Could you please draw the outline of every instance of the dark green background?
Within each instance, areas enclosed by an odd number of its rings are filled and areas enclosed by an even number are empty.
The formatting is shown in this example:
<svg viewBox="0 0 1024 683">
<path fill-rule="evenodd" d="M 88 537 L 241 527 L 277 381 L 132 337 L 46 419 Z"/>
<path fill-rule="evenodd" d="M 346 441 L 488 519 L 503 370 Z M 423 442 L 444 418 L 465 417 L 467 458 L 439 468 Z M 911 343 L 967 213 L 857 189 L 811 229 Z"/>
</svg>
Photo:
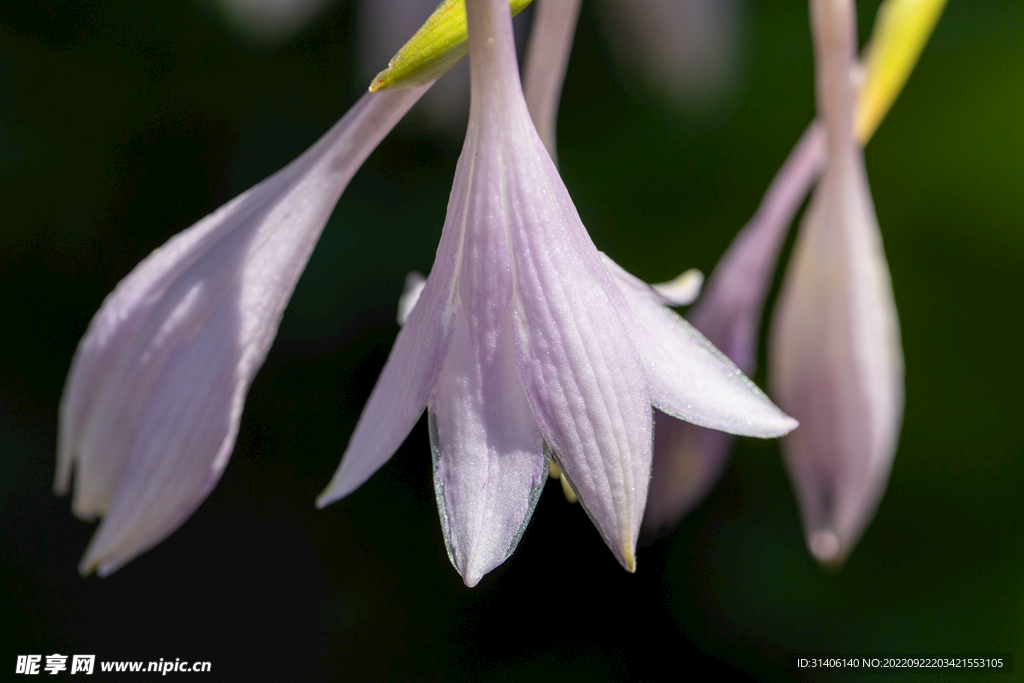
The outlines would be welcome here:
<svg viewBox="0 0 1024 683">
<path fill-rule="evenodd" d="M 671 537 L 640 551 L 635 576 L 621 570 L 579 507 L 566 504 L 556 486 L 545 493 L 516 555 L 472 590 L 465 587 L 447 559 L 434 506 L 426 428 L 419 424 L 391 462 L 351 497 L 318 512 L 312 501 L 331 476 L 395 336 L 394 309 L 407 270 L 430 270 L 460 142 L 405 123 L 371 157 L 342 198 L 286 313 L 277 341 L 251 390 L 232 462 L 211 496 L 178 533 L 107 579 L 79 578 L 75 568 L 92 530 L 51 494 L 58 401 L 73 350 L 104 296 L 154 247 L 294 158 L 345 112 L 365 86 L 355 67 L 356 7 L 343 3 L 282 49 L 257 54 L 235 43 L 211 15 L 189 2 L 79 2 L 6 0 L 0 7 L 0 562 L 3 668 L 13 672 L 15 654 L 94 653 L 101 659 L 205 659 L 214 663 L 210 681 L 243 675 L 252 680 L 640 680 L 657 678 L 666 663 L 673 679 L 691 678 L 702 664 L 773 680 L 804 677 L 788 664 L 793 652 L 1014 652 L 1024 643 L 1024 553 L 1021 317 L 1024 300 L 1024 2 L 952 0 L 901 98 L 865 152 L 900 313 L 907 372 L 905 422 L 888 492 L 856 551 L 838 574 L 821 570 L 804 549 L 797 512 L 774 442 L 742 441 L 719 489 Z M 666 280 L 688 266 L 711 269 L 813 114 L 811 51 L 805 3 L 750 3 L 745 18 L 741 81 L 732 100 L 708 116 L 682 114 L 609 68 L 592 8 L 584 7 L 560 113 L 560 158 L 565 181 L 597 245 L 647 281 Z M 816 672 L 807 679 L 888 678 L 883 674 Z M 871 25 L 877 3 L 859 3 L 862 37 Z M 963 679 L 964 672 L 930 672 L 919 680 Z"/>
</svg>

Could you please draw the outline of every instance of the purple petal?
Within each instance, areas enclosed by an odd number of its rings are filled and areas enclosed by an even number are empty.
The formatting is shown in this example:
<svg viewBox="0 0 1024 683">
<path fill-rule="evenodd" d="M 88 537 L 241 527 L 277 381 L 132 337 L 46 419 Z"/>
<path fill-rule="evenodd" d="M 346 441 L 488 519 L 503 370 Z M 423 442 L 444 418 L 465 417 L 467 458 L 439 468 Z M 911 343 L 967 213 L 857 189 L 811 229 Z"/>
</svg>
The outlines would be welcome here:
<svg viewBox="0 0 1024 683">
<path fill-rule="evenodd" d="M 225 466 L 234 443 L 247 385 L 235 348 L 218 342 L 237 333 L 237 317 L 229 303 L 222 310 L 215 311 L 197 343 L 180 345 L 163 363 L 163 370 L 156 379 L 137 428 L 139 435 L 118 479 L 112 500 L 80 566 L 84 574 L 98 568 L 101 575 L 107 575 L 160 541 L 184 522 L 214 486 Z"/>
<path fill-rule="evenodd" d="M 880 236 L 862 165 L 858 174 L 848 167 L 848 180 L 827 171 L 802 226 L 780 297 L 771 335 L 772 388 L 782 405 L 801 421 L 801 428 L 784 440 L 784 454 L 800 500 L 804 523 L 812 551 L 823 562 L 842 562 L 876 510 L 889 475 L 902 415 L 903 397 L 903 369 L 896 310 Z"/>
<path fill-rule="evenodd" d="M 604 262 L 613 275 L 628 305 L 632 324 L 628 326 L 633 343 L 640 355 L 652 404 L 667 414 L 701 426 L 737 434 L 769 438 L 787 433 L 796 427 L 796 421 L 781 412 L 738 368 L 680 316 L 661 304 L 651 288 L 605 257 Z"/>
<path fill-rule="evenodd" d="M 794 216 L 825 164 L 825 139 L 823 126 L 812 122 L 791 152 L 770 185 L 755 215 L 736 237 L 711 274 L 700 298 L 687 315 L 687 319 L 745 373 L 752 374 L 756 368 L 757 340 L 765 298 L 776 266 L 779 252 Z"/>
<path fill-rule="evenodd" d="M 512 553 L 534 508 L 547 474 L 550 457 L 546 455 L 542 438 L 524 392 L 517 368 L 512 313 L 515 285 L 507 230 L 496 217 L 503 208 L 493 200 L 506 195 L 505 172 L 500 155 L 474 154 L 478 125 L 475 118 L 467 137 L 465 158 L 474 161 L 458 165 L 445 233 L 457 236 L 460 246 L 457 262 L 456 310 L 451 343 L 430 402 L 432 417 L 431 436 L 434 458 L 434 480 L 442 526 L 450 558 L 470 587 Z"/>
<path fill-rule="evenodd" d="M 403 442 L 422 415 L 442 367 L 451 337 L 453 320 L 458 305 L 456 272 L 463 258 L 462 213 L 469 197 L 468 177 L 473 166 L 464 152 L 456 166 L 456 179 L 449 199 L 448 214 L 431 272 L 421 289 L 415 281 L 406 283 L 419 290 L 380 376 L 361 415 L 339 466 L 327 487 L 317 499 L 317 506 L 321 508 L 346 496 L 360 486 L 389 459 Z"/>
<path fill-rule="evenodd" d="M 515 352 L 510 317 L 499 330 L 473 320 L 460 311 L 456 316 L 453 335 L 446 360 L 431 401 L 431 439 L 434 467 L 434 482 L 441 522 L 449 556 L 468 586 L 474 586 L 484 574 L 502 563 L 515 549 L 533 511 L 547 476 L 549 463 L 538 426 L 526 399 L 515 361 Z"/>
<path fill-rule="evenodd" d="M 176 237 L 143 261 L 104 302 L 77 350 L 62 403 L 56 490 L 68 489 L 72 465 L 76 468 L 73 511 L 84 519 L 107 513 L 81 565 L 85 573 L 98 566 L 106 574 L 165 537 L 203 500 L 220 475 L 233 448 L 246 391 L 265 358 L 290 295 L 341 192 L 364 159 L 425 89 L 365 96 L 323 138 L 291 164 Z"/>
<path fill-rule="evenodd" d="M 627 569 L 633 570 L 635 545 L 645 501 L 650 468 L 652 420 L 650 402 L 639 360 L 612 299 L 614 295 L 588 268 L 587 250 L 598 256 L 589 239 L 580 244 L 585 234 L 580 223 L 572 236 L 562 217 L 546 215 L 527 194 L 512 201 L 521 209 L 510 217 L 521 308 L 516 313 L 517 337 L 523 381 L 540 428 L 570 484 L 614 553 Z"/>
<path fill-rule="evenodd" d="M 431 438 L 434 456 L 434 480 L 442 526 L 450 558 L 470 587 L 510 555 L 525 527 L 546 478 L 549 462 L 538 427 L 525 395 L 516 362 L 511 309 L 515 289 L 507 230 L 495 219 L 503 207 L 495 206 L 494 198 L 505 196 L 504 168 L 498 155 L 473 155 L 478 126 L 475 119 L 466 142 L 467 158 L 474 162 L 459 164 L 452 197 L 465 195 L 465 201 L 451 201 L 445 234 L 458 236 L 460 247 L 457 263 L 457 309 L 451 341 L 441 374 L 431 397 Z M 494 194 L 486 181 L 497 178 Z"/>
<path fill-rule="evenodd" d="M 629 571 L 635 568 L 635 545 L 644 506 L 650 469 L 651 409 L 640 364 L 618 311 L 622 298 L 602 264 L 549 157 L 528 116 L 519 83 L 507 4 L 500 0 L 484 0 L 467 8 L 474 98 L 471 107 L 471 122 L 464 154 L 476 162 L 473 192 L 486 199 L 473 207 L 479 214 L 467 216 L 467 221 L 484 220 L 508 236 L 515 289 L 512 304 L 519 367 L 527 397 L 541 431 L 587 511 L 619 560 Z"/>
<path fill-rule="evenodd" d="M 389 459 L 403 442 L 423 413 L 442 366 L 451 336 L 452 317 L 455 309 L 453 297 L 454 269 L 459 256 L 461 243 L 449 230 L 443 233 L 432 270 L 407 316 L 380 376 L 361 415 L 339 466 L 327 487 L 317 499 L 317 506 L 321 508 L 346 496 L 359 487 Z M 449 202 L 458 201 L 455 190 Z"/>
<path fill-rule="evenodd" d="M 803 221 L 780 296 L 771 336 L 772 387 L 783 406 L 801 421 L 801 428 L 783 442 L 787 465 L 796 487 L 809 547 L 821 563 L 838 564 L 844 560 L 870 520 L 884 491 L 896 446 L 903 405 L 903 367 L 896 307 L 861 152 L 852 135 L 853 95 L 848 76 L 853 59 L 855 25 L 852 5 L 816 2 L 811 4 L 817 62 L 819 106 L 828 130 L 828 164 Z"/>
</svg>

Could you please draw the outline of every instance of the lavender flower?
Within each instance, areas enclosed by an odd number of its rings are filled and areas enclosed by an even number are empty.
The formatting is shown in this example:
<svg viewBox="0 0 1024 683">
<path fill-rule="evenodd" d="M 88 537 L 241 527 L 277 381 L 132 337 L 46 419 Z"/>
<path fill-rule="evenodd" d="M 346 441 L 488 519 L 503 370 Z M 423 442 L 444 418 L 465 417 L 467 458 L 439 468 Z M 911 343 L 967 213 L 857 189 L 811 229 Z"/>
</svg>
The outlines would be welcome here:
<svg viewBox="0 0 1024 683">
<path fill-rule="evenodd" d="M 687 318 L 746 372 L 753 373 L 762 308 L 781 245 L 795 211 L 826 166 L 826 130 L 820 121 L 813 121 L 772 182 L 753 218 L 736 238 L 715 269 L 700 301 L 689 313 Z M 859 145 L 867 142 L 901 91 L 945 5 L 945 0 L 887 0 L 880 7 L 871 38 L 863 53 L 863 67 L 848 70 L 854 89 L 859 91 L 852 130 Z M 658 420 L 651 492 L 644 523 L 646 530 L 657 533 L 667 530 L 703 498 L 717 480 L 725 464 L 731 437 L 674 420 Z M 887 477 L 876 476 L 877 493 L 863 497 L 869 518 Z M 897 340 L 894 350 L 882 354 L 892 357 L 894 375 L 900 375 L 901 358 Z M 827 549 L 834 546 L 831 536 L 820 536 L 816 556 L 828 555 Z M 889 393 L 901 394 L 902 380 L 897 376 L 883 378 L 877 380 L 897 384 Z M 901 399 L 888 416 L 898 430 Z M 884 258 L 872 257 L 883 273 L 882 279 L 888 281 Z M 877 227 L 861 230 L 877 237 Z M 876 408 L 885 412 L 885 398 Z M 843 558 L 838 556 L 828 562 L 837 563 Z M 891 293 L 880 298 L 891 302 Z"/>
<path fill-rule="evenodd" d="M 854 135 L 855 94 L 849 78 L 854 62 L 856 24 L 852 0 L 811 0 L 815 52 L 818 111 L 827 133 L 827 164 L 807 210 L 782 289 L 770 339 L 771 383 L 779 401 L 803 421 L 801 430 L 784 441 L 784 455 L 798 495 L 809 547 L 816 559 L 829 565 L 843 562 L 874 513 L 888 479 L 903 414 L 903 364 L 894 299 L 860 147 Z"/>
<path fill-rule="evenodd" d="M 747 3 L 736 0 L 603 0 L 595 4 L 607 42 L 611 66 L 631 80 L 637 80 L 660 101 L 697 113 L 708 113 L 720 106 L 734 94 L 743 60 L 744 18 Z"/>
<path fill-rule="evenodd" d="M 427 408 L 438 506 L 449 557 L 469 586 L 509 556 L 530 517 L 553 457 L 613 553 L 627 570 L 635 569 L 635 544 L 644 507 L 651 462 L 652 405 L 674 416 L 735 433 L 767 437 L 789 432 L 797 423 L 783 414 L 701 335 L 661 304 L 660 296 L 603 256 L 594 247 L 529 116 L 520 85 L 507 3 L 503 0 L 471 0 L 467 3 L 471 65 L 471 115 L 434 266 L 399 336 L 332 481 L 317 502 L 322 506 L 351 493 L 389 459 Z"/>
<path fill-rule="evenodd" d="M 205 4 L 219 16 L 225 25 L 236 38 L 253 48 L 267 50 L 279 47 L 306 27 L 329 8 L 332 0 L 206 0 Z"/>
<path fill-rule="evenodd" d="M 172 533 L 201 503 L 218 480 L 233 449 L 246 393 L 271 345 L 286 304 L 341 193 L 362 162 L 429 85 L 412 89 L 365 95 L 330 131 L 294 162 L 175 237 L 140 263 L 105 300 L 76 351 L 62 401 L 55 489 L 59 495 L 68 492 L 75 467 L 73 513 L 86 520 L 104 517 L 79 566 L 82 573 L 108 574 Z"/>
</svg>

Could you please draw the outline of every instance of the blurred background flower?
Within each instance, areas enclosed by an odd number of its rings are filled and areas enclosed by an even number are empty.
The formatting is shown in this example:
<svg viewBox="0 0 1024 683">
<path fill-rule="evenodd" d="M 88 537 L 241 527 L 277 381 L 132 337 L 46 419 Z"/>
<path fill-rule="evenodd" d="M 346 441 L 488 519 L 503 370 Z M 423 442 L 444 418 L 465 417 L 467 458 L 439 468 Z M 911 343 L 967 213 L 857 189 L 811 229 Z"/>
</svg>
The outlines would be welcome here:
<svg viewBox="0 0 1024 683">
<path fill-rule="evenodd" d="M 260 51 L 267 51 L 275 49 L 286 43 L 336 4 L 336 0 L 197 0 L 199 6 L 208 8 L 212 14 L 221 20 L 228 31 L 243 46 Z"/>
<path fill-rule="evenodd" d="M 431 487 L 427 429 L 422 421 L 391 463 L 354 495 L 320 512 L 311 503 L 330 476 L 396 335 L 395 306 L 406 272 L 430 270 L 461 140 L 424 134 L 423 124 L 401 124 L 353 179 L 297 288 L 265 365 L 253 383 L 231 467 L 195 516 L 167 541 L 106 579 L 81 580 L 74 567 L 92 532 L 52 496 L 57 405 L 74 348 L 103 298 L 151 249 L 293 159 L 338 119 L 368 86 L 358 64 L 359 5 L 339 1 L 275 50 L 247 49 L 210 13 L 188 3 L 64 3 L 17 0 L 0 5 L 0 195 L 6 215 L 0 235 L 0 277 L 7 334 L 0 346 L 0 530 L 4 641 L 9 653 L 93 652 L 110 659 L 189 656 L 255 678 L 339 680 L 556 678 L 560 680 L 657 679 L 663 666 L 706 664 L 763 679 L 790 680 L 787 652 L 895 652 L 1014 651 L 1024 646 L 1024 523 L 1018 505 L 1024 470 L 1018 389 L 1024 377 L 1019 347 L 1024 267 L 1024 136 L 1024 5 L 993 0 L 951 3 L 900 98 L 865 152 L 899 310 L 907 368 L 907 411 L 889 488 L 874 520 L 841 572 L 825 573 L 806 551 L 795 501 L 775 443 L 741 439 L 718 487 L 670 536 L 639 552 L 637 575 L 623 573 L 580 508 L 549 486 L 518 552 L 470 592 L 448 566 Z M 597 7 L 584 2 L 557 127 L 560 172 L 597 246 L 646 282 L 665 281 L 691 265 L 709 274 L 814 113 L 811 43 L 806 3 L 745 4 L 734 94 L 722 107 L 697 112 L 645 94 L 638 76 L 619 70 Z M 569 627 L 527 635 L 510 615 L 544 607 L 543 595 Z M 878 2 L 859 2 L 859 36 L 868 36 Z"/>
<path fill-rule="evenodd" d="M 599 0 L 598 7 L 602 23 L 602 34 L 609 48 L 613 67 L 627 89 L 637 95 L 652 97 L 683 111 L 705 114 L 715 111 L 737 93 L 742 72 L 748 0 Z"/>
</svg>

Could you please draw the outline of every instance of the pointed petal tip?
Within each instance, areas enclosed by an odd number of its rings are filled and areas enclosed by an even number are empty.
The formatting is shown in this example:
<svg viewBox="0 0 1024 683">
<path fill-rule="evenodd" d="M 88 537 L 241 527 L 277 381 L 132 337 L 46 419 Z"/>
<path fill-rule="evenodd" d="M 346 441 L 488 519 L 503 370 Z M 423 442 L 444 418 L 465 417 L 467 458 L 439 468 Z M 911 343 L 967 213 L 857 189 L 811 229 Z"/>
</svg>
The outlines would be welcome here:
<svg viewBox="0 0 1024 683">
<path fill-rule="evenodd" d="M 328 484 L 315 500 L 316 509 L 321 509 L 348 496 L 363 484 L 364 480 L 353 481 L 351 474 L 352 469 L 348 449 L 341 458 L 341 463 Z"/>
<path fill-rule="evenodd" d="M 97 562 L 90 558 L 90 557 L 87 553 L 80 562 L 78 566 L 78 573 L 84 578 L 86 578 L 92 574 L 97 568 Z"/>
<path fill-rule="evenodd" d="M 746 425 L 738 427 L 734 430 L 730 429 L 721 430 L 741 436 L 748 436 L 758 438 L 770 439 L 782 437 L 792 432 L 799 427 L 799 421 L 784 412 L 762 394 L 767 405 L 761 406 L 755 419 L 749 420 Z M 757 393 L 761 393 L 759 388 Z"/>
<path fill-rule="evenodd" d="M 655 405 L 655 407 L 670 416 L 697 426 L 739 436 L 767 439 L 783 437 L 799 427 L 799 421 L 785 413 L 780 409 L 752 383 L 748 381 L 756 395 L 760 396 L 761 404 L 749 405 L 750 411 L 740 419 L 727 419 L 714 422 L 673 410 L 671 406 Z"/>
<path fill-rule="evenodd" d="M 800 424 L 798 420 L 784 413 L 780 412 L 784 418 L 780 423 L 779 428 L 780 430 L 776 437 L 780 437 L 788 434 L 798 428 Z"/>
<path fill-rule="evenodd" d="M 799 421 L 786 413 L 780 408 L 750 380 L 744 377 L 744 381 L 762 401 L 758 404 L 750 406 L 749 416 L 745 425 L 724 429 L 728 433 L 759 438 L 778 438 L 786 435 L 799 427 Z"/>
<path fill-rule="evenodd" d="M 641 356 L 653 406 L 671 416 L 699 426 L 744 436 L 774 438 L 792 431 L 798 423 L 784 413 L 727 357 L 690 323 L 663 305 L 660 294 L 621 268 L 618 264 L 604 256 L 603 261 L 624 296 L 635 324 L 629 328 L 633 344 Z"/>
<path fill-rule="evenodd" d="M 631 573 L 635 573 L 636 569 L 636 564 L 634 548 L 634 544 L 625 542 L 620 545 L 620 560 L 626 570 Z"/>
<path fill-rule="evenodd" d="M 136 545 L 127 550 L 125 543 L 111 545 L 107 544 L 98 546 L 95 542 L 99 535 L 99 530 L 87 549 L 78 567 L 79 573 L 84 579 L 94 573 L 100 578 L 104 578 L 110 575 L 153 546 L 155 542 L 142 545 Z"/>
<path fill-rule="evenodd" d="M 105 578 L 119 569 L 140 553 L 135 552 L 128 554 L 123 553 L 119 554 L 111 552 L 103 553 L 98 553 L 92 548 L 88 548 L 78 566 L 78 572 L 84 579 L 93 574 L 100 578 Z"/>
<path fill-rule="evenodd" d="M 465 585 L 470 588 L 474 587 L 488 574 L 504 564 L 511 557 L 514 546 L 500 561 L 486 553 L 470 552 L 470 557 L 457 559 L 451 552 L 451 548 L 449 546 L 449 558 L 456 570 L 462 578 Z"/>
<path fill-rule="evenodd" d="M 315 505 L 317 509 L 322 509 L 346 496 L 348 493 L 339 492 L 337 486 L 332 482 L 319 494 L 315 500 Z"/>
</svg>

